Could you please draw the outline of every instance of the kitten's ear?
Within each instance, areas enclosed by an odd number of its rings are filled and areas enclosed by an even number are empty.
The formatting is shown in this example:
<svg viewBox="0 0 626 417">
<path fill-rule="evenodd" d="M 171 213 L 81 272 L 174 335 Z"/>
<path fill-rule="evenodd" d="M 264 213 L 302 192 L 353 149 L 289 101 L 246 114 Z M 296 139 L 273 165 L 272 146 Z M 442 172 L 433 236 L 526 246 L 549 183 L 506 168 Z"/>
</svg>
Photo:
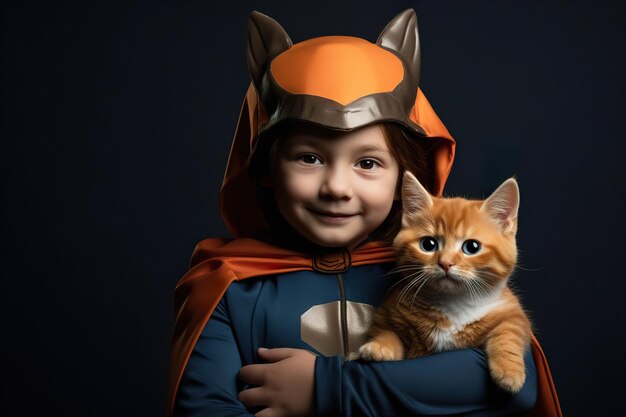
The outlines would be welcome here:
<svg viewBox="0 0 626 417">
<path fill-rule="evenodd" d="M 428 192 L 411 172 L 405 171 L 403 176 L 402 191 L 402 204 L 403 208 L 402 223 L 403 226 L 407 226 L 409 218 L 410 218 L 429 208 L 434 204 L 431 196 Z"/>
<path fill-rule="evenodd" d="M 494 191 L 483 203 L 481 209 L 487 212 L 498 224 L 502 233 L 515 232 L 517 228 L 517 221 L 520 198 L 518 184 L 514 178 L 509 178 Z"/>
</svg>

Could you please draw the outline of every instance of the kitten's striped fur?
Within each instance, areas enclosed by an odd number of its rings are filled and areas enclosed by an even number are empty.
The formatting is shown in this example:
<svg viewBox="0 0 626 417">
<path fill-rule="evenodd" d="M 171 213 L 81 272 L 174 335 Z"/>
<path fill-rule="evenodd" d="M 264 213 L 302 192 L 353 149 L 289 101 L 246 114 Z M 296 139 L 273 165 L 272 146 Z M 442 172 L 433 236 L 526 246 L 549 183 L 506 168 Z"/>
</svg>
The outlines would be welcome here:
<svg viewBox="0 0 626 417">
<path fill-rule="evenodd" d="M 531 326 L 517 298 L 506 284 L 516 264 L 517 252 L 515 240 L 519 194 L 515 179 L 508 179 L 485 201 L 473 201 L 460 198 L 438 198 L 430 196 L 413 175 L 406 172 L 403 182 L 403 228 L 394 240 L 398 266 L 393 277 L 398 279 L 375 314 L 369 334 L 370 340 L 359 349 L 359 357 L 368 360 L 395 360 L 418 357 L 437 352 L 468 347 L 483 347 L 487 355 L 491 375 L 498 385 L 509 392 L 519 392 L 525 380 L 524 352 L 529 346 Z M 462 244 L 470 239 L 479 242 L 482 247 L 476 254 L 464 253 Z M 430 251 L 432 245 L 420 246 L 420 240 L 430 237 L 435 238 L 437 249 Z"/>
</svg>

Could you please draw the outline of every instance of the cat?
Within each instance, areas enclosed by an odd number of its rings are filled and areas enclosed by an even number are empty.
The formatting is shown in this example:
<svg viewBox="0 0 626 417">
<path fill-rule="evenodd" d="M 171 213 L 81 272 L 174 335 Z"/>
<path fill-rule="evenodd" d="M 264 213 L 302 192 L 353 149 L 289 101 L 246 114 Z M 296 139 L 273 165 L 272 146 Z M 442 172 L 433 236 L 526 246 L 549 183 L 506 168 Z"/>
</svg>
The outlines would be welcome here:
<svg viewBox="0 0 626 417">
<path fill-rule="evenodd" d="M 393 241 L 398 267 L 391 271 L 400 276 L 374 314 L 366 343 L 361 346 L 356 356 L 366 360 L 381 361 L 415 358 L 439 352 L 470 347 L 480 347 L 485 349 L 491 376 L 498 386 L 511 393 L 519 392 L 525 381 L 524 352 L 530 345 L 531 325 L 516 296 L 507 286 L 507 282 L 516 264 L 517 252 L 515 239 L 519 201 L 519 188 L 514 178 L 508 179 L 484 201 L 474 201 L 461 198 L 433 198 L 409 171 L 403 175 L 402 196 L 403 209 L 402 228 Z"/>
</svg>

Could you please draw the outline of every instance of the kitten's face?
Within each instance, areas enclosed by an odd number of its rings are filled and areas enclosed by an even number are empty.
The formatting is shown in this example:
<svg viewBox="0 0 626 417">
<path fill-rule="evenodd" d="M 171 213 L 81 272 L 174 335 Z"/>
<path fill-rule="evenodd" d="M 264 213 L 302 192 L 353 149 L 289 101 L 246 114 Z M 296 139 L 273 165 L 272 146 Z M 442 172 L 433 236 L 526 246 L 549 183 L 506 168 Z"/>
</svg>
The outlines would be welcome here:
<svg viewBox="0 0 626 417">
<path fill-rule="evenodd" d="M 416 290 L 425 296 L 456 295 L 466 294 L 471 297 L 482 298 L 503 288 L 515 265 L 517 253 L 515 239 L 519 198 L 517 183 L 513 180 L 508 180 L 485 201 L 473 201 L 460 198 L 432 198 L 416 179 L 410 174 L 405 174 L 403 186 L 403 204 L 404 210 L 403 227 L 393 243 L 398 255 L 399 270 L 403 272 L 404 294 L 412 298 Z"/>
</svg>

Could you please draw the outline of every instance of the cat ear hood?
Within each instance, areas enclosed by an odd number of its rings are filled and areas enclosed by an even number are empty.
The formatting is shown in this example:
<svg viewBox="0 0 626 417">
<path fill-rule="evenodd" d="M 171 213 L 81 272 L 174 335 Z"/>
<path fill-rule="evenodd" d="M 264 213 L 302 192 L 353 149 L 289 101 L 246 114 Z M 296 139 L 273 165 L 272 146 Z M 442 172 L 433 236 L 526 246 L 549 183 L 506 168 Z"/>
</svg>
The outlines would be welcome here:
<svg viewBox="0 0 626 417">
<path fill-rule="evenodd" d="M 247 173 L 248 164 L 258 142 L 271 137 L 276 128 L 289 120 L 308 122 L 334 130 L 346 132 L 375 123 L 392 121 L 401 125 L 416 139 L 432 142 L 429 165 L 433 172 L 434 181 L 432 193 L 440 196 L 454 160 L 455 142 L 418 87 L 420 60 L 419 41 L 415 11 L 408 9 L 394 18 L 383 30 L 375 43 L 359 38 L 346 36 L 327 36 L 310 39 L 294 45 L 284 29 L 274 19 L 253 10 L 249 19 L 248 44 L 248 64 L 252 81 L 243 102 L 220 194 L 220 208 L 225 223 L 234 237 L 251 236 L 264 232 L 268 228 Z"/>
</svg>

